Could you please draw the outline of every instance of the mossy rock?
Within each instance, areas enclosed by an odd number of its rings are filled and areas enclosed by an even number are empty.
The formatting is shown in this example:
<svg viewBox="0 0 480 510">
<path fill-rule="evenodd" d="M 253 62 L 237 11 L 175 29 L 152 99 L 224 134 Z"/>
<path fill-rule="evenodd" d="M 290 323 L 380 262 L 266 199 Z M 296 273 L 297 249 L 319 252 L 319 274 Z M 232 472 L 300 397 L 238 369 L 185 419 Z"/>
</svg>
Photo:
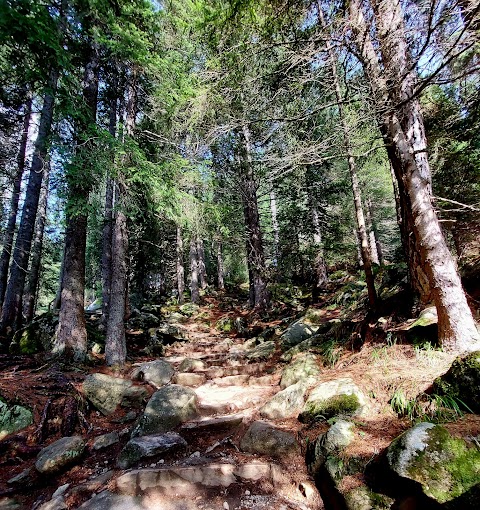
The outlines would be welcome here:
<svg viewBox="0 0 480 510">
<path fill-rule="evenodd" d="M 444 427 L 423 422 L 417 425 L 394 440 L 388 449 L 387 456 L 390 467 L 400 476 L 416 481 L 420 484 L 425 495 L 442 504 L 452 501 L 461 496 L 480 484 L 480 450 L 475 446 L 469 446 L 462 438 L 453 438 Z"/>
<path fill-rule="evenodd" d="M 344 495 L 347 510 L 387 510 L 391 509 L 394 502 L 392 498 L 372 491 L 367 487 L 362 485 L 347 492 Z"/>
<path fill-rule="evenodd" d="M 343 378 L 323 383 L 314 388 L 306 402 L 303 409 L 298 418 L 302 423 L 309 423 L 323 419 L 328 419 L 335 416 L 352 416 L 361 414 L 366 404 L 366 400 L 363 394 L 350 378 Z"/>
<path fill-rule="evenodd" d="M 229 317 L 221 317 L 216 323 L 215 325 L 216 329 L 225 333 L 229 333 L 235 330 L 235 323 L 233 319 Z"/>
<path fill-rule="evenodd" d="M 51 350 L 53 339 L 58 322 L 58 317 L 52 313 L 48 312 L 37 317 L 22 329 L 16 332 L 9 347 L 10 354 L 34 354 L 40 352 Z"/>
<path fill-rule="evenodd" d="M 282 374 L 282 378 L 279 386 L 283 389 L 300 381 L 305 381 L 310 378 L 315 379 L 320 375 L 320 370 L 318 367 L 318 360 L 314 355 L 308 354 L 304 354 L 299 356 L 290 364 L 283 369 Z"/>
<path fill-rule="evenodd" d="M 327 419 L 334 416 L 343 415 L 350 416 L 355 414 L 360 405 L 357 395 L 348 395 L 344 394 L 335 396 L 327 400 L 318 403 L 312 402 L 307 403 L 299 416 L 299 420 L 303 423 L 307 423 L 319 420 L 320 419 Z"/>
<path fill-rule="evenodd" d="M 4 399 L 0 397 L 0 440 L 10 434 L 18 431 L 28 426 L 33 423 L 33 413 L 28 409 L 19 405 L 9 405 Z"/>
<path fill-rule="evenodd" d="M 447 373 L 438 378 L 434 382 L 434 392 L 440 395 L 448 395 L 457 399 L 463 402 L 475 413 L 480 413 L 480 351 L 475 351 L 464 357 L 460 357 L 456 358 Z"/>
</svg>

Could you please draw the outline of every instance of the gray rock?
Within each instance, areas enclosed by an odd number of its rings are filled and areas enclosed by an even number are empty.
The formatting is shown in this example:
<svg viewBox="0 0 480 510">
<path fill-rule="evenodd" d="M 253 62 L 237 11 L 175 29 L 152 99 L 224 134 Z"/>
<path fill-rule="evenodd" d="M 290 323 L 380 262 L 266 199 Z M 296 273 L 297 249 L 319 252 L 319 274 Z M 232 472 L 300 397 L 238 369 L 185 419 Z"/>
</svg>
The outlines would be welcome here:
<svg viewBox="0 0 480 510">
<path fill-rule="evenodd" d="M 115 431 L 110 433 L 104 434 L 95 438 L 92 447 L 95 450 L 99 450 L 110 446 L 119 442 L 119 434 Z"/>
<path fill-rule="evenodd" d="M 308 444 L 306 458 L 307 466 L 310 474 L 315 475 L 324 464 L 328 457 L 337 454 L 347 447 L 354 440 L 354 423 L 343 420 L 337 420 L 326 433 L 322 434 L 314 441 Z"/>
<path fill-rule="evenodd" d="M 366 398 L 360 390 L 350 378 L 341 378 L 323 383 L 314 388 L 309 396 L 299 417 L 300 421 L 307 423 L 321 419 L 327 419 L 331 417 L 340 415 L 349 416 L 359 415 L 364 411 L 366 404 Z"/>
<path fill-rule="evenodd" d="M 143 380 L 153 385 L 154 387 L 159 388 L 169 383 L 174 373 L 172 366 L 168 362 L 161 360 L 154 360 L 154 361 L 143 363 L 132 371 L 132 378 L 135 380 Z"/>
<path fill-rule="evenodd" d="M 6 497 L 2 498 L 0 496 L 0 509 L 3 510 L 25 510 L 25 507 L 16 500 L 13 498 Z"/>
<path fill-rule="evenodd" d="M 369 488 L 364 485 L 356 487 L 348 491 L 343 494 L 347 510 L 391 510 L 394 500 L 387 496 L 373 492 Z"/>
<path fill-rule="evenodd" d="M 185 315 L 190 316 L 194 315 L 194 314 L 199 312 L 200 308 L 199 306 L 193 303 L 185 303 L 179 307 L 180 312 Z"/>
<path fill-rule="evenodd" d="M 32 483 L 35 473 L 32 467 L 31 467 L 24 470 L 7 481 L 7 484 L 12 485 L 28 485 Z"/>
<path fill-rule="evenodd" d="M 196 387 L 202 385 L 206 380 L 205 374 L 194 373 L 184 372 L 180 372 L 174 375 L 173 382 L 176 384 L 183 386 L 192 387 Z"/>
<path fill-rule="evenodd" d="M 93 496 L 92 498 L 81 505 L 78 510 L 145 510 L 145 506 L 141 503 L 141 498 L 127 495 L 120 495 L 114 494 L 108 491 L 104 491 Z"/>
<path fill-rule="evenodd" d="M 462 496 L 480 484 L 480 451 L 476 445 L 470 446 L 462 439 L 452 437 L 444 427 L 423 422 L 418 424 L 394 440 L 387 450 L 387 458 L 391 469 L 401 476 L 417 482 L 421 485 L 424 493 L 441 504 L 445 504 Z"/>
<path fill-rule="evenodd" d="M 43 474 L 50 474 L 60 472 L 65 468 L 76 462 L 80 459 L 84 452 L 86 444 L 82 437 L 78 436 L 72 436 L 59 439 L 39 452 L 35 465 L 37 471 Z"/>
<path fill-rule="evenodd" d="M 177 385 L 169 385 L 162 388 L 153 394 L 148 403 L 138 425 L 134 431 L 131 437 L 153 434 L 168 432 L 179 425 L 193 418 L 197 415 L 197 398 L 196 394 L 193 390 Z"/>
<path fill-rule="evenodd" d="M 187 448 L 187 442 L 178 434 L 174 432 L 166 432 L 168 433 L 157 435 L 147 435 L 131 439 L 126 445 L 119 456 L 117 464 L 120 469 L 127 469 L 143 459 L 153 457 L 168 452 L 173 452 Z"/>
<path fill-rule="evenodd" d="M 240 443 L 240 449 L 245 452 L 263 454 L 261 455 L 282 456 L 297 452 L 299 450 L 299 446 L 293 434 L 277 428 L 265 422 L 257 421 L 250 426 Z"/>
<path fill-rule="evenodd" d="M 480 351 L 475 351 L 463 357 L 456 358 L 449 370 L 442 376 L 436 379 L 434 383 L 434 391 L 438 394 L 448 395 L 460 399 L 469 406 L 472 411 L 478 414 L 480 413 L 480 391 L 478 391 L 480 384 Z"/>
<path fill-rule="evenodd" d="M 178 368 L 178 372 L 195 372 L 203 370 L 205 367 L 205 363 L 202 361 L 198 359 L 189 358 L 185 358 L 180 364 Z"/>
<path fill-rule="evenodd" d="M 101 412 L 105 415 L 112 414 L 120 404 L 131 407 L 138 407 L 142 406 L 144 400 L 148 395 L 147 389 L 134 386 L 132 381 L 103 374 L 97 373 L 86 376 L 83 386 L 83 391 L 87 399 Z"/>
<path fill-rule="evenodd" d="M 304 404 L 306 391 L 307 391 L 308 387 L 304 382 L 300 381 L 279 392 L 259 410 L 262 416 L 269 419 L 283 419 L 299 413 Z"/>
<path fill-rule="evenodd" d="M 286 351 L 303 341 L 307 339 L 325 327 L 323 324 L 324 319 L 323 315 L 324 311 L 313 308 L 309 308 L 303 317 L 288 326 L 281 336 L 280 341 L 282 350 Z"/>
<path fill-rule="evenodd" d="M 283 389 L 300 381 L 305 381 L 309 379 L 314 380 L 321 374 L 318 365 L 317 357 L 311 354 L 301 354 L 293 362 L 283 369 L 282 374 L 282 378 L 279 386 Z"/>
<path fill-rule="evenodd" d="M 267 341 L 258 345 L 253 349 L 246 354 L 247 358 L 251 360 L 265 359 L 271 356 L 275 352 L 276 346 L 275 341 Z"/>
<path fill-rule="evenodd" d="M 14 405 L 10 406 L 0 398 L 0 440 L 10 434 L 18 431 L 28 426 L 33 423 L 33 413 L 28 409 L 19 405 Z"/>
</svg>

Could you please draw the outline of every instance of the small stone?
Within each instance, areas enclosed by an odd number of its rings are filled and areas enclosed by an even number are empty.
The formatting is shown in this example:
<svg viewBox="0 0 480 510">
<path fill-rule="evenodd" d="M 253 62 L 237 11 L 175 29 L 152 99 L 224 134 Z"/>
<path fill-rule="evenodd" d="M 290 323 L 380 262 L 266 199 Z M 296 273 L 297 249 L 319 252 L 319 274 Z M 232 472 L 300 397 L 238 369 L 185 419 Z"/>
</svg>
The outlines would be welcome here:
<svg viewBox="0 0 480 510">
<path fill-rule="evenodd" d="M 94 441 L 92 447 L 95 450 L 99 450 L 108 447 L 119 442 L 119 434 L 116 432 L 111 432 L 97 437 Z"/>
<path fill-rule="evenodd" d="M 223 508 L 226 510 L 229 510 L 229 506 L 228 502 L 224 502 L 223 504 Z"/>
<path fill-rule="evenodd" d="M 246 496 L 250 496 L 251 492 L 249 490 L 245 490 L 245 494 Z"/>
<path fill-rule="evenodd" d="M 73 436 L 62 438 L 43 449 L 39 452 L 35 466 L 38 472 L 45 474 L 56 473 L 63 470 L 66 467 L 76 462 L 83 454 L 85 447 L 85 442 L 81 436 Z"/>
</svg>

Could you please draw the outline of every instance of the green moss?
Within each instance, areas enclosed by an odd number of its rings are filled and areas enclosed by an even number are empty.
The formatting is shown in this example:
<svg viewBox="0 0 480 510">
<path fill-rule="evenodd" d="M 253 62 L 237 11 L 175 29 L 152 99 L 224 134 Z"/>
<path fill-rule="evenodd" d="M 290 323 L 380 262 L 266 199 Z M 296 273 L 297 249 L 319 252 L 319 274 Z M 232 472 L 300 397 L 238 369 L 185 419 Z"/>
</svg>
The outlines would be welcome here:
<svg viewBox="0 0 480 510">
<path fill-rule="evenodd" d="M 410 464 L 408 472 L 411 477 L 422 484 L 425 494 L 441 503 L 450 501 L 458 497 L 476 485 L 480 483 L 480 451 L 474 447 L 468 447 L 464 440 L 452 437 L 444 427 L 438 425 L 428 431 L 428 445 Z"/>
<path fill-rule="evenodd" d="M 447 373 L 434 381 L 434 392 L 440 395 L 449 395 L 465 403 L 474 412 L 480 413 L 480 393 L 478 389 L 480 386 L 480 351 L 476 351 L 463 358 L 459 357 L 454 361 Z"/>
<path fill-rule="evenodd" d="M 386 510 L 390 509 L 394 501 L 390 498 L 382 494 L 375 493 L 365 486 L 361 486 L 353 489 L 344 495 L 346 504 L 348 510 Z"/>
<path fill-rule="evenodd" d="M 223 317 L 218 320 L 216 324 L 216 328 L 221 331 L 226 333 L 230 333 L 234 328 L 234 322 L 231 318 L 227 317 Z"/>
<path fill-rule="evenodd" d="M 308 423 L 322 419 L 327 419 L 339 415 L 346 415 L 351 416 L 357 411 L 360 405 L 357 395 L 353 394 L 341 394 L 320 402 L 307 402 L 306 407 L 303 412 L 299 416 L 299 420 L 304 423 Z"/>
<path fill-rule="evenodd" d="M 36 329 L 33 325 L 29 325 L 26 329 L 19 331 L 14 337 L 10 346 L 9 350 L 11 354 L 34 354 L 39 352 L 43 349 Z"/>
</svg>

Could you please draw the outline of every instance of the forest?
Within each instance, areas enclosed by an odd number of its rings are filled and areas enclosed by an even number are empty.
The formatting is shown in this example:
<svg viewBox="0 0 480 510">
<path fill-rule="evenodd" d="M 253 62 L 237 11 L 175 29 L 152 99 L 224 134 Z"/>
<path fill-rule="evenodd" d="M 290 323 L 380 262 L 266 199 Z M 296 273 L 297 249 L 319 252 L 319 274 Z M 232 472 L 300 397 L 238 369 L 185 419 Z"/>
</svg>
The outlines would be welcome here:
<svg viewBox="0 0 480 510">
<path fill-rule="evenodd" d="M 0 508 L 145 510 L 242 509 L 474 509 L 480 498 L 480 8 L 473 0 L 0 0 L 0 467 Z"/>
</svg>

